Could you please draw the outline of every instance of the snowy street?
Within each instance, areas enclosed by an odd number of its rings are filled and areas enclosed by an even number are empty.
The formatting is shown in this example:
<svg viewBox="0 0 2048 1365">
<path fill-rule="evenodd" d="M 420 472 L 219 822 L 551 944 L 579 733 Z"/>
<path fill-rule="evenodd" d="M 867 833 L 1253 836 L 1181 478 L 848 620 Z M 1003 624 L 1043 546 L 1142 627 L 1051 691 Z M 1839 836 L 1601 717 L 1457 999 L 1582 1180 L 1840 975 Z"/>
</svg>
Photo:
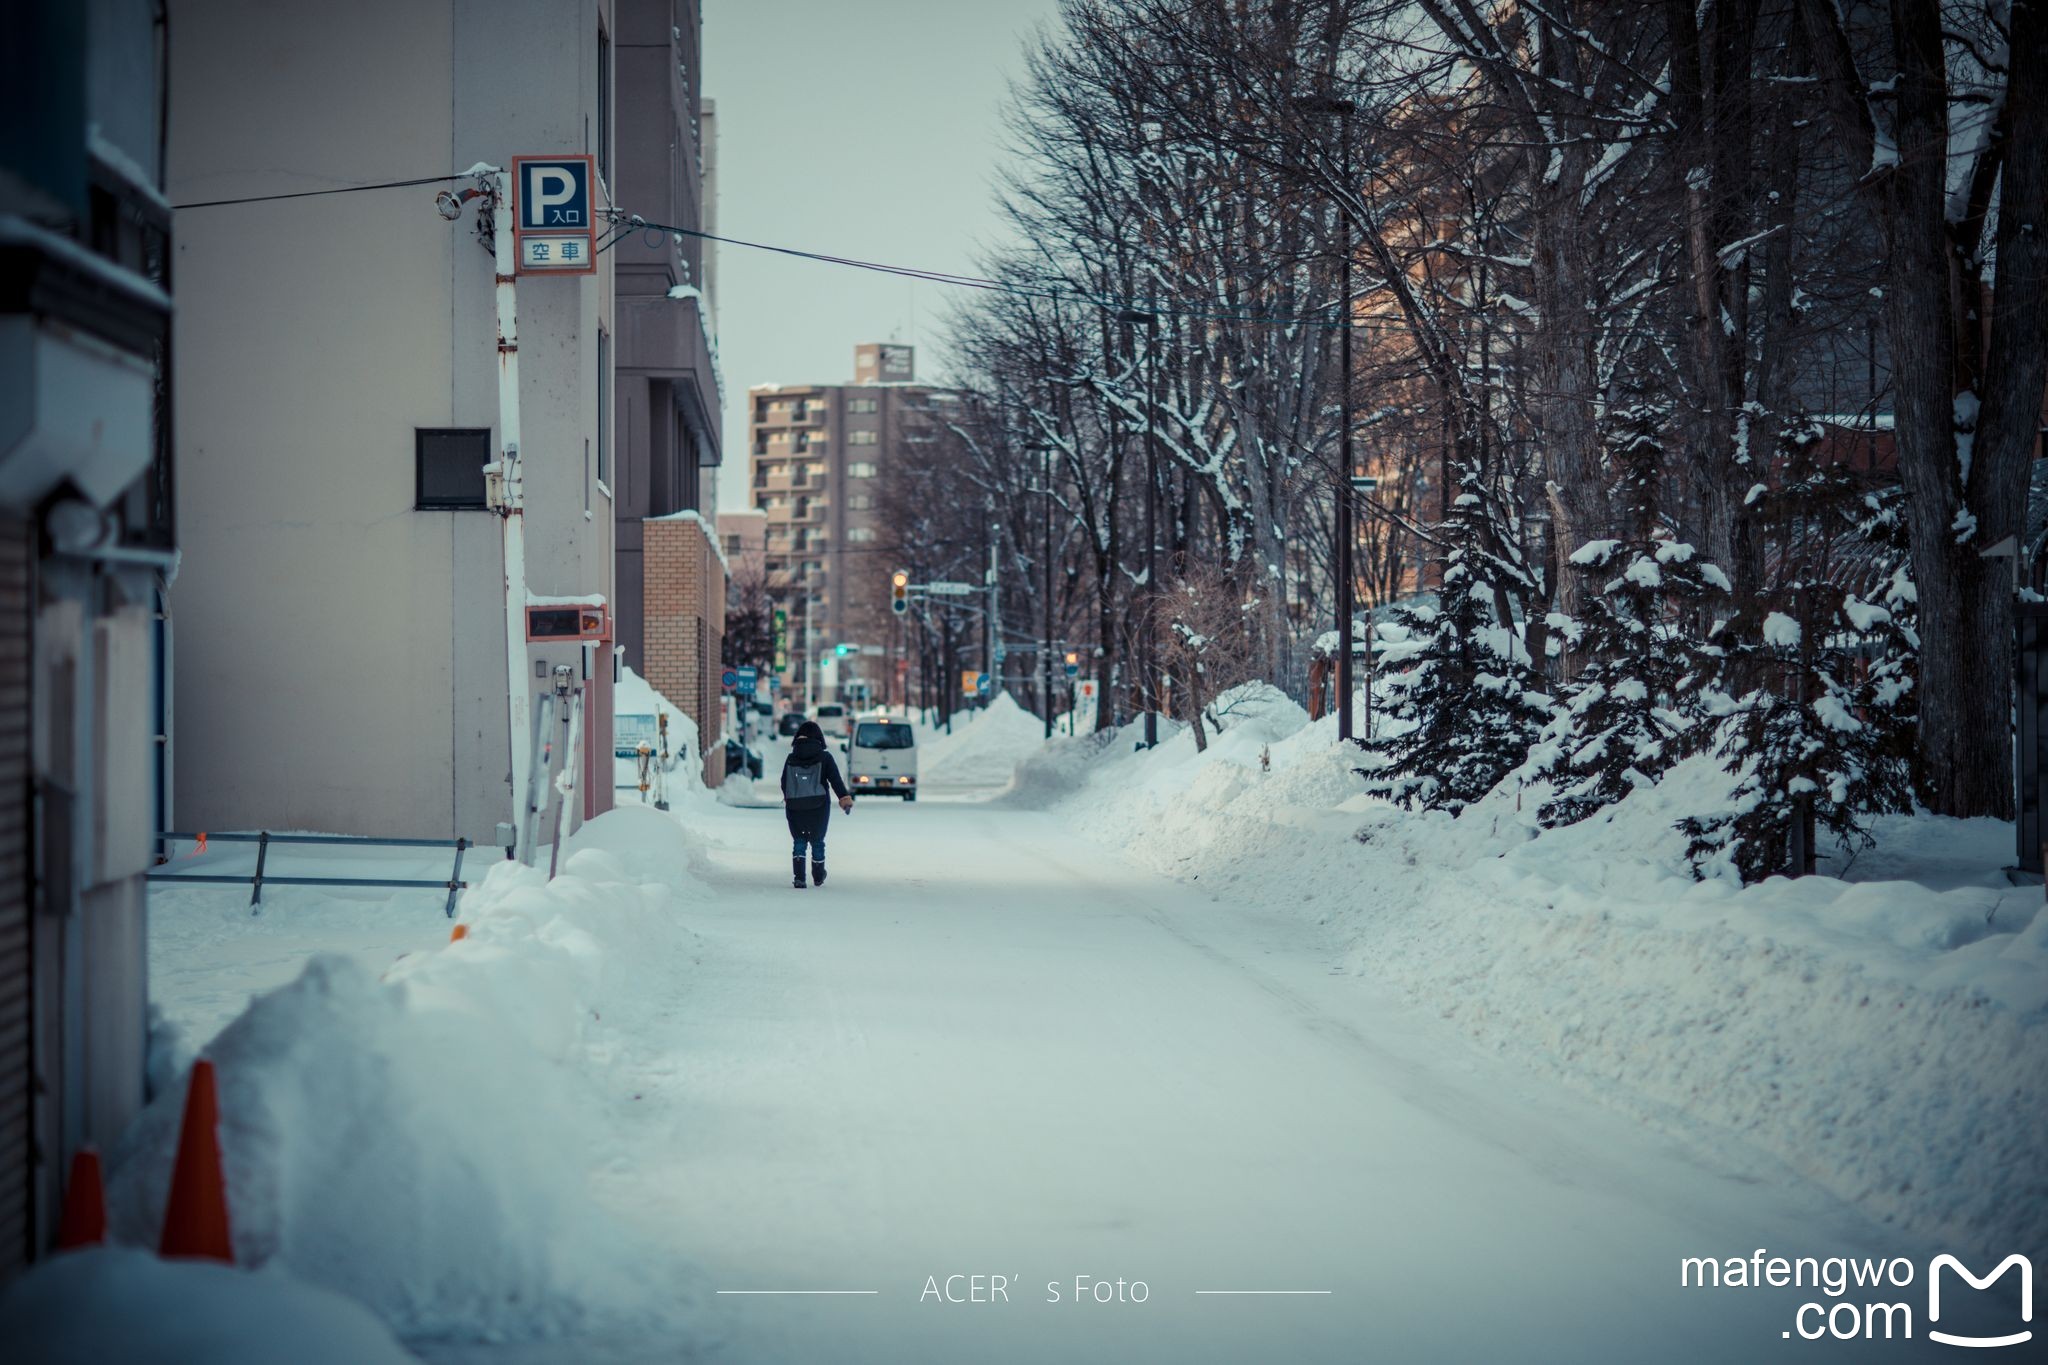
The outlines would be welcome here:
<svg viewBox="0 0 2048 1365">
<path fill-rule="evenodd" d="M 705 1299 L 696 1325 L 732 1360 L 1357 1360 L 1362 1341 L 1390 1359 L 1732 1359 L 1776 1340 L 1805 1292 L 1677 1289 L 1680 1256 L 1747 1254 L 1755 1245 L 1825 1255 L 1882 1254 L 1877 1233 L 1837 1204 L 1787 1178 L 1759 1179 L 1513 1074 L 1356 979 L 1336 975 L 1311 926 L 1157 879 L 1077 842 L 1048 815 L 1000 807 L 873 802 L 832 823 L 832 878 L 824 889 L 790 890 L 777 812 L 731 812 L 720 824 L 711 900 L 696 918 L 710 966 L 678 1000 L 675 1054 L 654 1065 L 635 1195 L 724 1291 L 867 1290 L 872 1296 L 723 1294 Z M 1008 1303 L 920 1302 L 926 1277 L 1005 1276 Z M 1075 1278 L 1145 1281 L 1145 1303 L 1074 1303 Z M 1217 1290 L 1318 1290 L 1326 1295 L 1223 1296 Z M 1450 1309 L 1449 1284 L 1467 1286 L 1467 1311 Z"/>
<path fill-rule="evenodd" d="M 199 1050 L 223 1068 L 222 1135 L 238 1248 L 369 1307 L 418 1357 L 445 1365 L 532 1365 L 555 1361 L 1355 1361 L 1363 1341 L 1395 1360 L 1700 1360 L 1938 1351 L 1920 1318 L 1910 1341 L 1814 1341 L 1822 1310 L 1925 1301 L 1926 1287 L 1681 1286 L 1686 1258 L 1977 1258 L 2038 1226 L 2026 1185 L 2040 973 L 2031 901 L 1955 880 L 1981 830 L 1901 827 L 1860 883 L 1825 878 L 1732 894 L 1659 872 L 1658 807 L 1592 835 L 1639 855 L 1610 857 L 1600 885 L 1574 881 L 1587 853 L 1557 836 L 1523 843 L 1505 811 L 1447 828 L 1350 797 L 1346 755 L 1294 707 L 1260 693 L 1202 753 L 1183 731 L 1149 754 L 1117 736 L 1041 741 L 1039 722 L 1006 701 L 946 734 L 920 725 L 924 800 L 864 799 L 831 822 L 828 884 L 793 890 L 781 809 L 767 799 L 786 747 L 764 742 L 767 782 L 681 787 L 667 815 L 636 800 L 571 839 L 558 875 L 480 860 L 450 936 L 439 892 L 277 887 L 254 916 L 240 887 L 159 887 L 151 960 L 165 1019 L 162 1096 L 113 1155 L 112 1226 L 130 1242 L 159 1224 L 185 1060 Z M 1679 897 L 1689 930 L 1643 935 L 1618 964 L 1605 934 Z M 2012 1292 L 1951 1298 L 1942 1325 L 2011 1321 Z M 1293 852 L 1308 838 L 1342 852 L 1338 894 Z M 1808 1038 L 1803 1052 L 1759 1052 L 1757 1038 Z M 1900 1026 L 1859 1035 L 1872 1000 Z M 430 871 L 393 853 L 386 874 Z"/>
<path fill-rule="evenodd" d="M 2048 846 L 2048 0 L 1664 5 L 1177 0 L 368 0 L 29 0 L 0 55 L 0 1364 L 4 1365 L 1603 1365 L 2048 1359 Z"/>
</svg>

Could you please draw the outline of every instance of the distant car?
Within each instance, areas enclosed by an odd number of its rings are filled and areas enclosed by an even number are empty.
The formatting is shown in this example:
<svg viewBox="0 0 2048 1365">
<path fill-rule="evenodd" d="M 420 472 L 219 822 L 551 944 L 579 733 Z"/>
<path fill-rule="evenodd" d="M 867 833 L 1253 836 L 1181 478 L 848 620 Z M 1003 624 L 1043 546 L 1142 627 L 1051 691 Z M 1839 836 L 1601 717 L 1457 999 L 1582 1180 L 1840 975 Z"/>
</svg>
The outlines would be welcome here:
<svg viewBox="0 0 2048 1365">
<path fill-rule="evenodd" d="M 725 743 L 726 766 L 725 771 L 728 776 L 743 770 L 748 777 L 758 780 L 763 776 L 764 766 L 761 756 L 736 739 L 728 739 Z"/>
<path fill-rule="evenodd" d="M 849 733 L 849 718 L 847 710 L 843 705 L 832 703 L 818 705 L 813 716 L 826 738 L 845 739 Z"/>
<path fill-rule="evenodd" d="M 853 728 L 848 749 L 847 780 L 857 794 L 899 795 L 907 802 L 915 802 L 918 762 L 914 728 L 899 718 L 893 718 L 882 712 L 861 717 Z"/>
<path fill-rule="evenodd" d="M 794 736 L 807 718 L 802 712 L 791 711 L 782 715 L 777 724 L 777 734 L 783 738 Z"/>
</svg>

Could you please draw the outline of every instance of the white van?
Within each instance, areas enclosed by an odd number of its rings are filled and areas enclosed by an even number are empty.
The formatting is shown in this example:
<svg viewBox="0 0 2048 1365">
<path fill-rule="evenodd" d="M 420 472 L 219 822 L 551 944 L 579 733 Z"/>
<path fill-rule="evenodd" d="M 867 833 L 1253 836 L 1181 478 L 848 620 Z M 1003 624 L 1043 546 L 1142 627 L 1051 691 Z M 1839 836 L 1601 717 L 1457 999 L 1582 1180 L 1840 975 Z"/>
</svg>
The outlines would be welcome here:
<svg viewBox="0 0 2048 1365">
<path fill-rule="evenodd" d="M 849 719 L 846 707 L 837 703 L 823 703 L 814 708 L 810 718 L 817 722 L 826 739 L 847 739 L 849 732 Z"/>
<path fill-rule="evenodd" d="M 854 795 L 875 794 L 899 795 L 907 802 L 916 800 L 918 761 L 914 728 L 904 720 L 881 712 L 862 716 L 852 725 L 845 776 Z"/>
</svg>

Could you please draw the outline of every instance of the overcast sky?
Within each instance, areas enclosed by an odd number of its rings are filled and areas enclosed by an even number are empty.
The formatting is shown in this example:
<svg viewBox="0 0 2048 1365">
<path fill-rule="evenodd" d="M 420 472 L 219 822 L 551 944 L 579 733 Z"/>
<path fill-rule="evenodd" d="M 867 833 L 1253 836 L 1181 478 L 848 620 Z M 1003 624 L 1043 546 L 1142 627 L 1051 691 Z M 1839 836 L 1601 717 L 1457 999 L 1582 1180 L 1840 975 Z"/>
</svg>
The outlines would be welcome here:
<svg viewBox="0 0 2048 1365">
<path fill-rule="evenodd" d="M 999 238 L 990 178 L 1002 145 L 1001 111 L 1029 34 L 1056 14 L 1056 0 L 704 0 L 704 89 L 717 102 L 719 234 L 923 268 L 971 273 L 979 247 Z M 919 378 L 938 378 L 945 359 L 934 346 L 951 289 L 729 246 L 720 246 L 715 306 L 727 406 L 720 506 L 745 507 L 745 391 L 757 383 L 848 382 L 856 342 L 900 340 L 916 344 Z"/>
</svg>

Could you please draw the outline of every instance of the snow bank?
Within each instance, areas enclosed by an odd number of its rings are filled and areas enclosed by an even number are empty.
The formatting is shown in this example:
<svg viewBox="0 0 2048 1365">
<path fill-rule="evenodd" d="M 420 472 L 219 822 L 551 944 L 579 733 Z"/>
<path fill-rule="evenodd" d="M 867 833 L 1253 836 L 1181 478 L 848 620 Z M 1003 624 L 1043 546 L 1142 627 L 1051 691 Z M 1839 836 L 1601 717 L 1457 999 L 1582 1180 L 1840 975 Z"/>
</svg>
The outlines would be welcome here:
<svg viewBox="0 0 2048 1365">
<path fill-rule="evenodd" d="M 667 785 L 671 804 L 691 793 L 705 790 L 703 779 L 703 751 L 698 727 L 692 718 L 630 668 L 622 667 L 620 680 L 614 691 L 614 716 L 668 714 L 670 752 L 680 757 L 667 774 Z M 639 803 L 637 759 L 614 757 L 615 804 L 622 806 Z M 650 791 L 648 805 L 654 799 Z"/>
<path fill-rule="evenodd" d="M 1013 799 L 1053 806 L 1082 832 L 1168 874 L 1314 917 L 1331 928 L 1349 969 L 1384 981 L 1484 1043 L 1718 1150 L 1778 1161 L 1908 1230 L 1988 1251 L 2035 1245 L 2048 1219 L 2048 1187 L 2022 1173 L 2047 1170 L 2048 924 L 2039 888 L 2012 888 L 2003 877 L 2011 826 L 1924 818 L 1879 822 L 1878 847 L 1835 875 L 1740 886 L 1690 877 L 1674 820 L 1728 800 L 1728 779 L 1708 760 L 1693 760 L 1595 820 L 1552 832 L 1533 826 L 1540 794 L 1501 788 L 1458 818 L 1391 807 L 1359 794 L 1356 748 L 1336 744 L 1333 719 L 1316 722 L 1252 689 L 1246 716 L 1197 755 L 1191 734 L 1178 732 L 1152 752 L 1132 752 L 1129 729 L 1111 740 L 1058 743 L 1020 766 Z"/>
<path fill-rule="evenodd" d="M 40 1365 L 185 1365 L 203 1361 L 210 1365 L 401 1365 L 414 1360 L 373 1316 L 348 1298 L 304 1284 L 277 1269 L 252 1272 L 201 1260 L 164 1260 L 141 1250 L 105 1246 L 61 1254 L 41 1263 L 0 1297 L 0 1340 Z"/>
<path fill-rule="evenodd" d="M 665 814 L 634 808 L 601 815 L 570 840 L 560 876 L 500 861 L 462 903 L 463 940 L 404 957 L 380 976 L 351 958 L 318 955 L 292 983 L 259 998 L 207 1047 L 220 1075 L 222 1143 L 238 1262 L 255 1267 L 282 1265 L 300 1278 L 359 1300 L 404 1338 L 534 1339 L 623 1325 L 660 1331 L 688 1273 L 655 1250 L 658 1240 L 631 1225 L 631 1208 L 607 1207 L 601 1192 L 620 1153 L 618 1116 L 628 1108 L 632 1048 L 695 962 L 697 939 L 678 919 L 676 900 L 700 897 L 683 829 Z M 146 1109 L 113 1153 L 109 1217 L 118 1240 L 155 1244 L 185 1089 L 181 1083 Z"/>
<path fill-rule="evenodd" d="M 1044 745 L 1044 721 L 1025 710 L 1005 691 L 965 722 L 956 717 L 954 733 L 935 732 L 923 740 L 919 766 L 921 784 L 996 787 L 1006 786 L 1020 761 Z"/>
</svg>

